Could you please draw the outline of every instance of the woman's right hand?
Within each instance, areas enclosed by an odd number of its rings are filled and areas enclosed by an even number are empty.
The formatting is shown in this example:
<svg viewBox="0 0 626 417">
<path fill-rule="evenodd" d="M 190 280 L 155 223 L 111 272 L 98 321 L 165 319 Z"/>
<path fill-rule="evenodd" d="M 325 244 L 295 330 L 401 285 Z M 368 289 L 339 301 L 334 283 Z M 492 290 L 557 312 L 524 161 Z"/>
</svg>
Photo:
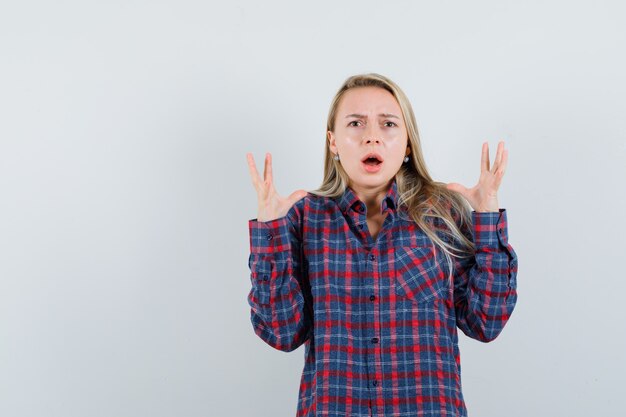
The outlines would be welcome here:
<svg viewBox="0 0 626 417">
<path fill-rule="evenodd" d="M 257 221 L 264 222 L 277 219 L 285 216 L 291 207 L 298 201 L 307 195 L 307 191 L 302 189 L 294 192 L 288 197 L 284 198 L 278 195 L 274 187 L 271 163 L 271 154 L 267 153 L 265 159 L 264 178 L 262 181 L 255 164 L 254 159 L 251 153 L 247 153 L 248 165 L 253 184 L 258 193 L 258 212 Z"/>
</svg>

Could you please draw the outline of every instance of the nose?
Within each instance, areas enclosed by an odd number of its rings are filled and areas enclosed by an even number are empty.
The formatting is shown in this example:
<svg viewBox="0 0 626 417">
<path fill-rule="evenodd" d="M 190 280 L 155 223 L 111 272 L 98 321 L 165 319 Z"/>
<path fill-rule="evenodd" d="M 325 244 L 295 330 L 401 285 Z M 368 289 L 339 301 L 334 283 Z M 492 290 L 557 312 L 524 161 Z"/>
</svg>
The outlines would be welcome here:
<svg viewBox="0 0 626 417">
<path fill-rule="evenodd" d="M 382 138 L 378 137 L 368 136 L 363 136 L 362 141 L 362 142 L 366 144 L 373 143 L 379 144 L 382 142 Z"/>
<path fill-rule="evenodd" d="M 381 133 L 377 127 L 375 126 L 369 125 L 366 129 L 362 138 L 362 140 L 366 143 L 374 142 L 379 143 L 382 141 L 382 137 Z"/>
</svg>

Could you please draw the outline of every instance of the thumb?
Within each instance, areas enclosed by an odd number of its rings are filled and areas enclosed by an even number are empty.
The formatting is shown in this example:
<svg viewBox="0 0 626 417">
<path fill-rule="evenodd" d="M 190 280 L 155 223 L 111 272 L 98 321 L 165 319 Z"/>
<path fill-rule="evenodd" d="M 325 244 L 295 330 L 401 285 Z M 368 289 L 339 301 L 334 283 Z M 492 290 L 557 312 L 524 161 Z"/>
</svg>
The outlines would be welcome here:
<svg viewBox="0 0 626 417">
<path fill-rule="evenodd" d="M 448 183 L 446 186 L 447 189 L 461 193 L 463 195 L 467 192 L 467 188 L 462 185 L 458 183 Z"/>
<path fill-rule="evenodd" d="M 292 205 L 294 204 L 301 199 L 307 196 L 308 192 L 305 190 L 297 190 L 291 194 L 288 198 L 288 199 Z"/>
</svg>

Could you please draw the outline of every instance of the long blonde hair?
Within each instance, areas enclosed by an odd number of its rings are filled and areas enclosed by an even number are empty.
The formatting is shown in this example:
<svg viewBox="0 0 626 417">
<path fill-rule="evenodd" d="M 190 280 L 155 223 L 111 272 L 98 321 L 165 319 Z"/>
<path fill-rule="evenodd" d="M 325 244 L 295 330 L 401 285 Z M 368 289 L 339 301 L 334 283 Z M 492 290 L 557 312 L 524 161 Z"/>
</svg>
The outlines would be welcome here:
<svg viewBox="0 0 626 417">
<path fill-rule="evenodd" d="M 342 96 L 350 89 L 360 87 L 377 87 L 385 89 L 393 95 L 401 108 L 408 135 L 408 145 L 411 150 L 408 162 L 403 164 L 395 176 L 398 189 L 398 209 L 404 206 L 410 217 L 444 253 L 450 267 L 449 278 L 452 282 L 453 264 L 451 257 L 465 257 L 473 254 L 475 247 L 470 237 L 472 220 L 469 206 L 463 197 L 455 191 L 448 190 L 444 183 L 433 180 L 428 172 L 423 156 L 416 121 L 410 102 L 402 90 L 393 81 L 379 74 L 370 73 L 351 76 L 341 86 L 332 101 L 327 120 L 327 131 L 334 131 L 337 109 Z M 350 182 L 349 177 L 339 162 L 334 160 L 326 139 L 325 151 L 324 174 L 323 181 L 319 188 L 310 192 L 315 195 L 334 198 L 342 195 Z M 460 230 L 464 228 L 465 234 Z"/>
</svg>

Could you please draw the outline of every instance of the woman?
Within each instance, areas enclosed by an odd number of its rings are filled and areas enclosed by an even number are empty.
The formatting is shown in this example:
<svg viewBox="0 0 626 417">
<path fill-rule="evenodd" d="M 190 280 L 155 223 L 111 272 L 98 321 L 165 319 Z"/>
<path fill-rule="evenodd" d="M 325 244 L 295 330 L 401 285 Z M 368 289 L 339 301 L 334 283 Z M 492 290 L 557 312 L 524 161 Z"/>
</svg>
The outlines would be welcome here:
<svg viewBox="0 0 626 417">
<path fill-rule="evenodd" d="M 258 218 L 249 221 L 251 251 L 249 259 L 252 287 L 248 296 L 254 333 L 276 349 L 289 352 L 305 344 L 305 363 L 301 379 L 297 416 L 467 416 L 461 388 L 461 371 L 457 327 L 470 337 L 487 343 L 496 338 L 506 324 L 516 304 L 517 255 L 508 242 L 506 211 L 498 206 L 497 193 L 507 162 L 507 152 L 500 141 L 494 164 L 490 167 L 487 142 L 483 144 L 479 184 L 469 189 L 455 183 L 447 184 L 433 181 L 426 169 L 414 116 L 409 100 L 394 82 L 376 73 L 349 77 L 334 98 L 328 116 L 324 179 L 319 189 L 309 192 L 300 189 L 284 199 L 274 189 L 270 154 L 266 155 L 263 180 L 259 175 L 251 154 L 247 155 L 251 177 L 258 194 Z"/>
</svg>

